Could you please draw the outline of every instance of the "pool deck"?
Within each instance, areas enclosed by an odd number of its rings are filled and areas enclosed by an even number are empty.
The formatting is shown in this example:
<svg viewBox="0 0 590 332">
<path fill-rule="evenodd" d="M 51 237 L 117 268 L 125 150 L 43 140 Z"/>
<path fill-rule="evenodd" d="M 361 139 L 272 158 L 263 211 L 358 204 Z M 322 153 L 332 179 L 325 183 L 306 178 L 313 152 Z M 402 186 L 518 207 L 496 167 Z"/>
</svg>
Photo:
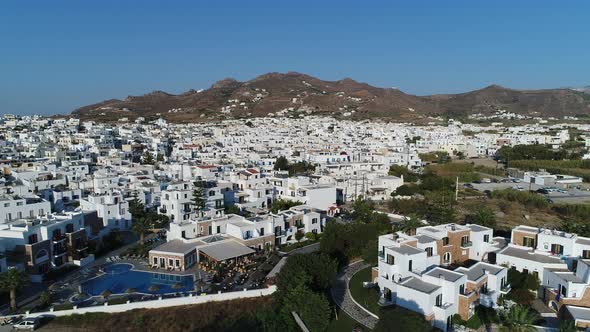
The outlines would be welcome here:
<svg viewBox="0 0 590 332">
<path fill-rule="evenodd" d="M 199 275 L 202 279 L 206 279 L 211 276 L 205 271 L 200 269 L 195 265 L 188 269 L 183 271 L 174 271 L 163 269 L 155 268 L 151 268 L 146 260 L 138 259 L 121 259 L 111 264 L 130 264 L 134 266 L 132 269 L 138 271 L 164 273 L 167 274 L 184 276 L 189 275 L 194 276 L 195 281 L 199 279 Z"/>
</svg>

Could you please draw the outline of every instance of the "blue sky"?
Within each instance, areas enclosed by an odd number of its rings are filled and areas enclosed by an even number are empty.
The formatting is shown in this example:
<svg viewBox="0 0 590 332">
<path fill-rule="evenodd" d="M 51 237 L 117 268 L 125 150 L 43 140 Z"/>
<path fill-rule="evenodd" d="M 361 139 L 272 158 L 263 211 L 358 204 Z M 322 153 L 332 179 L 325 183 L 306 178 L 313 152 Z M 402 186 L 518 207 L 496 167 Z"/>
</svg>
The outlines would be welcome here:
<svg viewBox="0 0 590 332">
<path fill-rule="evenodd" d="M 515 88 L 547 88 L 590 84 L 590 19 L 590 1 L 345 1 L 130 1 L 59 1 L 9 1 L 0 1 L 0 113 L 33 114 L 67 113 L 77 107 L 110 98 L 122 98 L 161 89 L 173 93 L 208 87 L 215 81 L 227 77 L 246 80 L 267 72 L 299 71 L 325 79 L 333 80 L 349 77 L 378 86 L 397 87 L 406 92 L 420 95 L 459 92 L 480 88 L 493 83 Z"/>
</svg>

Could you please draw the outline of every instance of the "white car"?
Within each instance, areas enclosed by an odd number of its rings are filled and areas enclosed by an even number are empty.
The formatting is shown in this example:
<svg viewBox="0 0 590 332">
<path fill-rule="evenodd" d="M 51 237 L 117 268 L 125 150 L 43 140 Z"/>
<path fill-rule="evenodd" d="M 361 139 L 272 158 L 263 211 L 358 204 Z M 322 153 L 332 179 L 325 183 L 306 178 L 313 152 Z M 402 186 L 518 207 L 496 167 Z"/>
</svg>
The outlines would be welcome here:
<svg viewBox="0 0 590 332">
<path fill-rule="evenodd" d="M 13 328 L 19 330 L 34 330 L 38 328 L 40 326 L 40 322 L 39 318 L 25 318 L 25 319 L 13 325 Z"/>
</svg>

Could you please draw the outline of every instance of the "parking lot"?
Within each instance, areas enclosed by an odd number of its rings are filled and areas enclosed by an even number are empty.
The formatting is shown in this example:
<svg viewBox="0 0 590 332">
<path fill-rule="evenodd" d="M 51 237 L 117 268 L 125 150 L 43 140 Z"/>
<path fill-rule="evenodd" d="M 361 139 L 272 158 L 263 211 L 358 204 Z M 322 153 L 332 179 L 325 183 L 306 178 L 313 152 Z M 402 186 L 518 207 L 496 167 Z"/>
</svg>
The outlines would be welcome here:
<svg viewBox="0 0 590 332">
<path fill-rule="evenodd" d="M 549 199 L 552 203 L 562 203 L 577 204 L 590 203 L 590 191 L 582 189 L 560 189 L 555 190 L 543 195 Z M 532 184 L 521 182 L 513 183 L 515 182 L 500 182 L 496 183 L 473 183 L 469 184 L 475 189 L 482 192 L 489 191 L 508 189 L 512 188 L 513 189 L 526 191 L 530 190 L 533 191 L 537 191 L 544 188 L 551 188 L 551 186 L 543 186 L 536 184 Z"/>
</svg>

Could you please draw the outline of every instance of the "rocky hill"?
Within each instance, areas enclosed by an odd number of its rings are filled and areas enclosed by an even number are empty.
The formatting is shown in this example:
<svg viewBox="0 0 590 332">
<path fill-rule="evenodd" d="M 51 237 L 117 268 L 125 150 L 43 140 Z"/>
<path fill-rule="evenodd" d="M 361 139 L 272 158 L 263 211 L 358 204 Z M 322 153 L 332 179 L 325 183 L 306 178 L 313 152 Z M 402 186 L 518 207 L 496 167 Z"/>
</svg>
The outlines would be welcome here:
<svg viewBox="0 0 590 332">
<path fill-rule="evenodd" d="M 421 96 L 410 95 L 396 89 L 376 87 L 347 78 L 337 81 L 325 81 L 302 73 L 291 72 L 287 73 L 267 73 L 245 83 L 229 78 L 221 80 L 204 90 L 190 90 L 182 94 L 175 95 L 160 91 L 156 91 L 140 96 L 129 96 L 123 100 L 113 99 L 75 109 L 72 115 L 83 119 L 104 120 L 115 120 L 125 116 L 131 119 L 141 116 L 148 118 L 160 116 L 172 121 L 184 122 L 195 121 L 208 121 L 227 118 L 239 118 L 259 116 L 298 116 L 302 114 L 322 114 L 355 119 L 380 118 L 409 121 L 438 115 L 460 117 L 475 113 L 489 113 L 501 109 L 525 115 L 556 116 L 590 114 L 590 95 L 573 89 L 515 90 L 493 85 L 483 89 L 460 94 Z"/>
</svg>

